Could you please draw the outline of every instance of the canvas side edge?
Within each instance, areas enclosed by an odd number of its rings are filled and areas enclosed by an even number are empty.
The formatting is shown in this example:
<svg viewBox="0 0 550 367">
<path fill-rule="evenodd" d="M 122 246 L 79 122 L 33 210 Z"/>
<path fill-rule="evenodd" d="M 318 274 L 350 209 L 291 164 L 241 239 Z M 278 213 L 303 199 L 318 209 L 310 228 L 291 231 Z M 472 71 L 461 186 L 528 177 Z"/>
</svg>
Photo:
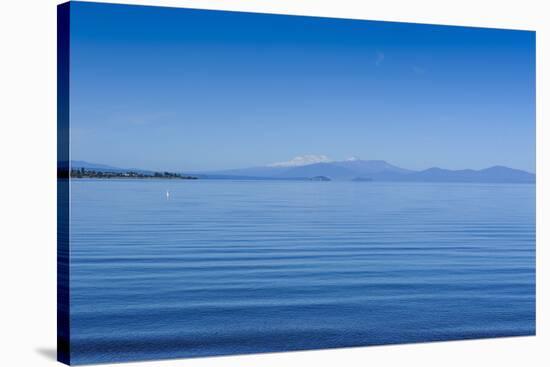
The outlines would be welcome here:
<svg viewBox="0 0 550 367">
<path fill-rule="evenodd" d="M 70 218 L 70 179 L 69 175 L 70 169 L 69 135 L 70 123 L 69 117 L 70 59 L 70 3 L 68 2 L 57 6 L 57 192 L 57 331 L 57 361 L 70 365 L 71 361 L 70 330 L 70 239 L 69 234 L 70 228 L 69 224 Z"/>
</svg>

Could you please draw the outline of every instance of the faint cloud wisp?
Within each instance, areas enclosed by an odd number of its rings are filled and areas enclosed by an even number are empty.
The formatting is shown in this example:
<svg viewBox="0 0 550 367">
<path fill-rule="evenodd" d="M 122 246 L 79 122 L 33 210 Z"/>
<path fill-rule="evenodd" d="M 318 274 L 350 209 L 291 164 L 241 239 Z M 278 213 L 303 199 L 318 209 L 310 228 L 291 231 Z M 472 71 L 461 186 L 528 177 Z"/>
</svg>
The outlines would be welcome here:
<svg viewBox="0 0 550 367">
<path fill-rule="evenodd" d="M 327 156 L 323 155 L 314 155 L 310 154 L 310 155 L 297 156 L 289 161 L 273 163 L 267 166 L 276 167 L 294 167 L 307 165 L 317 163 L 326 163 L 331 161 Z"/>
<path fill-rule="evenodd" d="M 377 67 L 381 65 L 383 62 L 385 58 L 385 54 L 383 52 L 379 51 L 376 52 L 376 57 L 375 64 Z"/>
</svg>

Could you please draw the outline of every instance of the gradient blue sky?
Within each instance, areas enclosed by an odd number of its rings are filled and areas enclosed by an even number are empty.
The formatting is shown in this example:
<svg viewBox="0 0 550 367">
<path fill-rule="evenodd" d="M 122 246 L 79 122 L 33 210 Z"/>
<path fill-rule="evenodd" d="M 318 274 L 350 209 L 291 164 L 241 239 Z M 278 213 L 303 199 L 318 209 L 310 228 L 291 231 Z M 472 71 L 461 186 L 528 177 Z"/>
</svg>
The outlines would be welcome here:
<svg viewBox="0 0 550 367">
<path fill-rule="evenodd" d="M 382 159 L 405 168 L 423 169 L 435 166 L 453 169 L 470 168 L 478 169 L 498 164 L 535 172 L 535 32 L 364 21 L 87 3 L 71 4 L 71 158 L 118 166 L 185 171 L 248 167 L 283 161 L 305 154 L 323 154 L 336 161 L 354 156 L 364 159 Z"/>
</svg>

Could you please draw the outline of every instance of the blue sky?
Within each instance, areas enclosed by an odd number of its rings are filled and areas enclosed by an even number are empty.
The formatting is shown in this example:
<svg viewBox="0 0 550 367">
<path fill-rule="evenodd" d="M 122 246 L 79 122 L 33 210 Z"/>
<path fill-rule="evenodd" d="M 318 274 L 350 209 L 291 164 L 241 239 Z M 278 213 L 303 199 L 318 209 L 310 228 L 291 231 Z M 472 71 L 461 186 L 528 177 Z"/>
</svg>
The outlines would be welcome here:
<svg viewBox="0 0 550 367">
<path fill-rule="evenodd" d="M 77 3 L 71 6 L 71 158 L 124 167 L 173 170 L 204 170 L 255 166 L 284 161 L 306 154 L 326 155 L 329 159 L 340 160 L 353 156 L 363 159 L 381 159 L 409 169 L 423 169 L 435 166 L 453 169 L 471 168 L 478 169 L 499 164 L 535 172 L 535 32 L 349 20 L 88 3 Z"/>
</svg>

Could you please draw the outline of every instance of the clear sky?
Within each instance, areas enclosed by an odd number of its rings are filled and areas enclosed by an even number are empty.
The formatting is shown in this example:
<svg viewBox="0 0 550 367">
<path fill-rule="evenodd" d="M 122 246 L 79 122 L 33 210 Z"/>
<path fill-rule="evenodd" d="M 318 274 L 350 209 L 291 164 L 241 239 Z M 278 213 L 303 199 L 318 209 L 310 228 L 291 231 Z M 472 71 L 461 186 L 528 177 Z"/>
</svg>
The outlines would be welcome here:
<svg viewBox="0 0 550 367">
<path fill-rule="evenodd" d="M 381 159 L 405 168 L 423 169 L 435 166 L 452 169 L 472 168 L 479 169 L 499 164 L 535 172 L 535 36 L 534 32 L 242 13 L 86 3 L 73 3 L 71 9 L 71 159 L 127 167 L 184 171 L 249 167 L 284 161 L 306 154 L 325 155 L 334 160 L 342 160 L 352 156 L 368 159 Z"/>
</svg>

